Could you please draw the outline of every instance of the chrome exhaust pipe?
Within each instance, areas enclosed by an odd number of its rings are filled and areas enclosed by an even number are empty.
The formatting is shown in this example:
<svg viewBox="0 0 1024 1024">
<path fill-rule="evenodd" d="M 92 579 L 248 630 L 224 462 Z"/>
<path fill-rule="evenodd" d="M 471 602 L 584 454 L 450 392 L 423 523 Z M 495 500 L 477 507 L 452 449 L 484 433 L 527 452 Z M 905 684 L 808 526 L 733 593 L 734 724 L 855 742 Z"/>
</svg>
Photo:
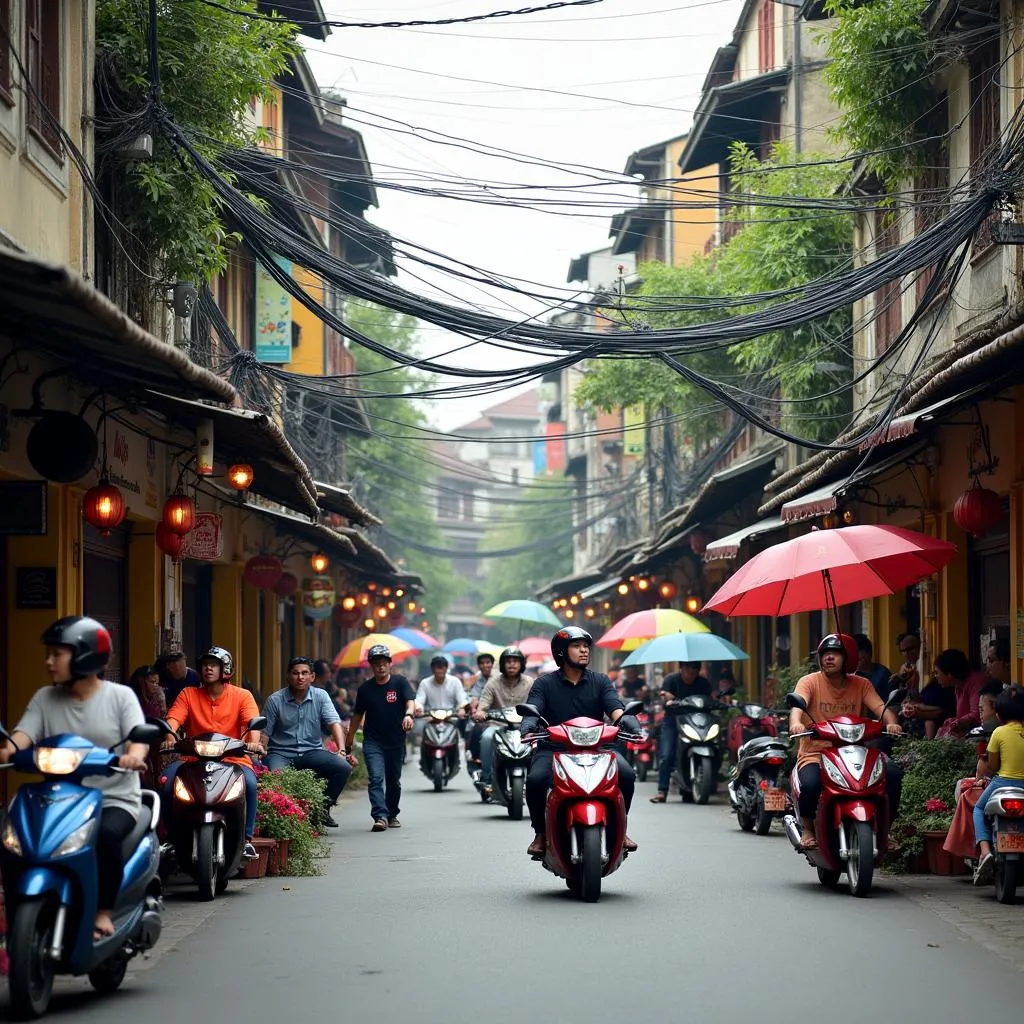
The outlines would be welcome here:
<svg viewBox="0 0 1024 1024">
<path fill-rule="evenodd" d="M 785 832 L 795 850 L 799 851 L 800 849 L 802 830 L 795 816 L 790 814 L 783 816 L 782 820 Z"/>
<path fill-rule="evenodd" d="M 739 808 L 739 801 L 734 788 L 735 784 L 733 780 L 727 783 L 727 789 L 732 809 L 735 810 Z"/>
</svg>

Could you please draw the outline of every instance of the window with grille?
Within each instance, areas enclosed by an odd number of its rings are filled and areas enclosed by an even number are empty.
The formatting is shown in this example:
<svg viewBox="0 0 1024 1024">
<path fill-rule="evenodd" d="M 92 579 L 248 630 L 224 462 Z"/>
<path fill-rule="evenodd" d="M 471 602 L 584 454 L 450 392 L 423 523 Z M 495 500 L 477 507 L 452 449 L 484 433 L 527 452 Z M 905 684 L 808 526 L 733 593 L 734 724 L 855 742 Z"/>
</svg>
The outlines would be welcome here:
<svg viewBox="0 0 1024 1024">
<path fill-rule="evenodd" d="M 11 47 L 12 43 L 11 32 L 11 0 L 0 0 L 0 99 L 8 105 L 13 105 L 13 98 L 11 94 L 12 74 L 12 68 Z"/>
<path fill-rule="evenodd" d="M 775 23 L 774 19 L 775 9 L 772 0 L 762 0 L 758 10 L 757 20 L 758 42 L 759 70 L 762 74 L 775 68 Z"/>
<path fill-rule="evenodd" d="M 915 234 L 919 235 L 945 217 L 949 211 L 950 171 L 948 142 L 945 137 L 948 130 L 948 97 L 943 93 L 931 114 L 928 135 L 937 140 L 927 165 L 915 179 Z M 936 270 L 935 266 L 924 269 L 919 275 L 916 284 L 916 294 L 918 302 L 922 301 Z"/>
<path fill-rule="evenodd" d="M 875 353 L 878 357 L 887 350 L 898 335 L 902 327 L 901 295 L 900 278 L 888 282 L 875 291 L 875 312 L 874 323 Z M 882 210 L 875 210 L 874 218 L 876 259 L 880 259 L 899 244 L 899 222 L 898 211 Z"/>
<path fill-rule="evenodd" d="M 1001 55 L 999 38 L 996 37 L 973 51 L 968 60 L 970 79 L 970 112 L 969 116 L 971 180 L 978 183 L 983 179 L 992 160 L 998 149 L 1000 132 L 1000 77 Z M 998 220 L 999 212 L 995 209 L 978 231 L 973 248 L 976 252 L 991 245 L 991 227 Z"/>
<path fill-rule="evenodd" d="M 61 111 L 61 48 L 60 41 L 61 25 L 59 0 L 25 0 L 25 59 L 27 75 L 28 129 L 36 136 L 57 156 L 62 152 L 62 144 L 58 127 Z"/>
</svg>

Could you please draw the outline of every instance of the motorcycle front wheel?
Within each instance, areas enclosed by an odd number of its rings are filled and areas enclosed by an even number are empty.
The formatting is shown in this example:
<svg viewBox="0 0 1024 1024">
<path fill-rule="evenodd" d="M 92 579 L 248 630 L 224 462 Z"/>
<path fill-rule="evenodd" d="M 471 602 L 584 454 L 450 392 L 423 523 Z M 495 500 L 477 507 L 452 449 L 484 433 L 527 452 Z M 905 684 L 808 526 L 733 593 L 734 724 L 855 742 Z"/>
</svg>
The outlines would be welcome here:
<svg viewBox="0 0 1024 1024">
<path fill-rule="evenodd" d="M 856 897 L 866 897 L 872 889 L 874 862 L 874 834 L 871 822 L 857 821 L 850 823 L 848 834 L 849 858 L 847 864 L 848 885 L 851 894 Z M 846 827 L 844 822 L 839 827 Z"/>
<path fill-rule="evenodd" d="M 9 990 L 12 1009 L 17 1019 L 35 1019 L 46 1013 L 51 997 L 56 964 L 49 955 L 49 948 L 52 943 L 57 906 L 51 899 L 36 899 L 20 903 L 17 907 L 10 925 L 7 944 L 9 959 Z"/>
<path fill-rule="evenodd" d="M 196 836 L 196 848 L 195 879 L 197 884 L 199 899 L 204 902 L 212 901 L 217 893 L 218 869 L 216 862 L 216 826 L 211 823 L 201 825 Z"/>
<path fill-rule="evenodd" d="M 707 804 L 710 798 L 714 782 L 714 768 L 711 758 L 702 757 L 697 760 L 695 767 L 695 772 L 691 781 L 691 788 L 694 801 L 702 805 Z"/>
<path fill-rule="evenodd" d="M 602 870 L 602 848 L 603 828 L 598 825 L 582 827 L 580 878 L 581 882 L 580 893 L 582 901 L 592 903 L 599 901 L 601 892 Z"/>
<path fill-rule="evenodd" d="M 434 792 L 441 792 L 444 786 L 444 765 L 440 759 L 436 759 L 433 763 L 432 777 Z"/>
</svg>

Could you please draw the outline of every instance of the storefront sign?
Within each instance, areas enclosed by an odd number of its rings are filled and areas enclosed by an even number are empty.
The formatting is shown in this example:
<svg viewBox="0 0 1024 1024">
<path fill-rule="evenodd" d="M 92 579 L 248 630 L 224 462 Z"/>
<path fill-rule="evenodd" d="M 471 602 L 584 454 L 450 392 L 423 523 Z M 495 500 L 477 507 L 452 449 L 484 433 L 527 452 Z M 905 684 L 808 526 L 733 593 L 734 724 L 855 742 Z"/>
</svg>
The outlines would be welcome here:
<svg viewBox="0 0 1024 1024">
<path fill-rule="evenodd" d="M 55 567 L 17 567 L 16 572 L 16 608 L 21 609 L 57 609 L 57 572 Z"/>
<path fill-rule="evenodd" d="M 330 576 L 315 576 L 303 580 L 302 594 L 304 614 L 310 619 L 319 620 L 325 619 L 331 616 L 335 598 L 335 591 L 333 581 Z"/>
<path fill-rule="evenodd" d="M 206 561 L 215 561 L 223 556 L 223 536 L 222 532 L 223 518 L 220 514 L 208 512 L 196 512 L 196 526 L 184 537 L 181 557 L 193 560 Z"/>
<path fill-rule="evenodd" d="M 47 481 L 2 481 L 0 485 L 0 535 L 45 535 L 47 531 Z"/>
<path fill-rule="evenodd" d="M 292 319 L 291 312 L 292 296 L 271 275 L 261 263 L 257 260 L 255 282 L 255 318 L 253 348 L 258 361 L 266 363 L 286 363 L 291 360 L 292 348 Z M 292 265 L 290 261 L 275 256 L 275 264 L 286 274 L 291 275 Z"/>
<path fill-rule="evenodd" d="M 645 451 L 645 408 L 642 404 L 623 408 L 624 444 L 624 454 L 630 456 L 643 456 Z"/>
<path fill-rule="evenodd" d="M 141 505 L 155 511 L 158 502 L 157 485 L 157 463 L 155 442 L 125 427 L 119 426 L 113 430 L 110 440 L 109 480 L 122 490 L 129 509 L 136 512 L 142 511 Z"/>
</svg>

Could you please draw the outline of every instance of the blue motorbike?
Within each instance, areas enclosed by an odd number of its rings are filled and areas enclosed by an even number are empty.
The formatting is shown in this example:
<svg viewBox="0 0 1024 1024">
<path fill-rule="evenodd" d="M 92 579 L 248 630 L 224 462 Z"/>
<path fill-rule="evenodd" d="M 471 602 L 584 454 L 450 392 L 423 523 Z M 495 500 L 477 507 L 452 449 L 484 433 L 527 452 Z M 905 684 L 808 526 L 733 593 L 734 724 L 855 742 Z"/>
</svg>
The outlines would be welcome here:
<svg viewBox="0 0 1024 1024">
<path fill-rule="evenodd" d="M 12 1010 L 21 1020 L 39 1017 L 48 1009 L 55 975 L 87 975 L 95 990 L 106 993 L 115 991 L 123 981 L 130 958 L 154 946 L 161 932 L 162 893 L 158 871 L 161 849 L 155 832 L 159 816 L 159 796 L 144 789 L 138 822 L 124 841 L 125 860 L 124 879 L 113 911 L 114 935 L 94 941 L 94 924 L 98 899 L 95 836 L 101 813 L 102 792 L 82 784 L 82 779 L 122 772 L 117 755 L 71 733 L 41 739 L 35 746 L 17 751 L 8 767 L 43 777 L 41 781 L 21 786 L 0 823 L 0 862 L 8 923 L 9 987 Z M 162 723 L 136 726 L 123 742 L 153 744 L 160 740 L 169 728 Z M 0 725 L 0 737 L 10 738 Z"/>
</svg>

